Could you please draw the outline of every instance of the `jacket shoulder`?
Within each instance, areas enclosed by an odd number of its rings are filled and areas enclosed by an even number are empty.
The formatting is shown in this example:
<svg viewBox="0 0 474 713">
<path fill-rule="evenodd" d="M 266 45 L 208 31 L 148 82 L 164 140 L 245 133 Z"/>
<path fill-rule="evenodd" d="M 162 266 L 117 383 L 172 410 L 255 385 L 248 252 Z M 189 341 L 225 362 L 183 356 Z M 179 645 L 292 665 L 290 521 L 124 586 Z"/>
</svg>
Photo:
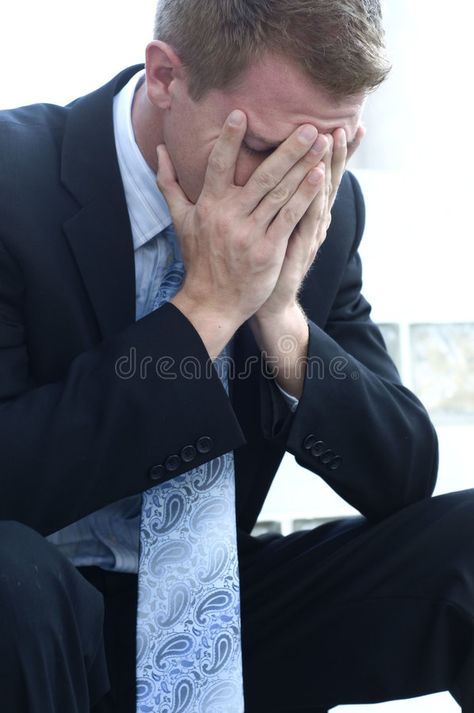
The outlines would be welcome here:
<svg viewBox="0 0 474 713">
<path fill-rule="evenodd" d="M 0 143 L 2 147 L 3 163 L 5 163 L 5 151 L 8 158 L 9 154 L 18 158 L 24 153 L 31 150 L 36 143 L 48 140 L 55 142 L 57 135 L 63 131 L 69 107 L 63 107 L 51 104 L 41 103 L 0 111 Z"/>
<path fill-rule="evenodd" d="M 60 185 L 62 143 L 67 112 L 65 108 L 48 104 L 38 104 L 0 112 L 0 154 L 2 158 L 0 166 L 0 236 L 2 240 L 17 242 L 26 231 L 28 216 L 36 216 L 36 220 L 46 211 L 53 200 L 54 189 Z"/>
<path fill-rule="evenodd" d="M 68 109 L 50 104 L 37 104 L 0 112 L 0 151 L 2 158 L 0 169 L 0 184 L 3 197 L 14 191 L 19 191 L 20 196 L 30 182 L 29 176 L 33 177 L 44 176 L 41 180 L 45 181 L 45 174 L 50 177 L 53 166 L 57 175 L 61 142 Z"/>
</svg>

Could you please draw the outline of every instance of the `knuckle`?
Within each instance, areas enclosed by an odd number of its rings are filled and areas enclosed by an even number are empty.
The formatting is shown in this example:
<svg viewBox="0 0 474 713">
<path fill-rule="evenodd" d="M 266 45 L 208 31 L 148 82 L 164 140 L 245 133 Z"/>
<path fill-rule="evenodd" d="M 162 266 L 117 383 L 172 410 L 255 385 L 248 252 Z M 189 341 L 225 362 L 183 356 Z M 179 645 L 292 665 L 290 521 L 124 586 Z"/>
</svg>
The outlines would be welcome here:
<svg viewBox="0 0 474 713">
<path fill-rule="evenodd" d="M 225 173 L 227 169 L 227 166 L 223 156 L 217 152 L 213 152 L 210 156 L 208 161 L 208 165 L 211 170 L 215 173 L 220 175 Z"/>
<path fill-rule="evenodd" d="M 300 218 L 299 214 L 295 207 L 289 204 L 287 204 L 281 208 L 280 213 L 283 220 L 287 223 L 293 226 L 297 224 Z"/>
<path fill-rule="evenodd" d="M 272 200 L 279 203 L 286 203 L 290 198 L 292 194 L 288 186 L 283 184 L 280 184 L 274 188 L 269 194 Z"/>
<path fill-rule="evenodd" d="M 266 192 L 270 191 L 274 186 L 274 180 L 273 176 L 269 173 L 265 171 L 256 171 L 254 175 L 254 179 L 258 187 Z"/>
</svg>

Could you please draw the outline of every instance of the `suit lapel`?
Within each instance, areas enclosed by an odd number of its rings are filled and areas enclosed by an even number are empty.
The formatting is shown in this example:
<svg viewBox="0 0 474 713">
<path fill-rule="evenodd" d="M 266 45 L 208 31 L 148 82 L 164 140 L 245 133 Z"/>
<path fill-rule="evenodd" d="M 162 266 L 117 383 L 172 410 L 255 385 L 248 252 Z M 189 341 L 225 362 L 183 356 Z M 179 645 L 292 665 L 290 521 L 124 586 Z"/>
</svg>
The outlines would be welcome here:
<svg viewBox="0 0 474 713">
<path fill-rule="evenodd" d="M 122 330 L 135 320 L 135 285 L 133 245 L 128 224 L 128 214 L 123 215 L 120 224 L 118 219 L 122 206 L 103 201 L 86 207 L 78 214 L 64 224 L 64 229 L 98 322 L 103 339 Z"/>
<path fill-rule="evenodd" d="M 113 125 L 113 97 L 142 66 L 135 66 L 124 71 L 101 89 L 74 102 L 70 107 L 63 140 L 61 180 L 81 206 L 77 214 L 65 222 L 64 230 L 88 294 L 102 334 L 104 338 L 123 329 L 135 320 L 135 281 L 133 244 L 129 219 L 116 153 Z"/>
</svg>

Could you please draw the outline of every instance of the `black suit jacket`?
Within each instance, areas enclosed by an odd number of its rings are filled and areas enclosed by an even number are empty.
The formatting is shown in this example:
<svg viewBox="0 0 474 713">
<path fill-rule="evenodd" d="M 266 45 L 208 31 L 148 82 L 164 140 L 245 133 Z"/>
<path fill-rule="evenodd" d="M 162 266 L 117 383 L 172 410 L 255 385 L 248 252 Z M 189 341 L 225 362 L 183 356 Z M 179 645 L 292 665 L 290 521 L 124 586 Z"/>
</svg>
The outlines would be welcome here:
<svg viewBox="0 0 474 713">
<path fill-rule="evenodd" d="M 197 332 L 179 310 L 168 304 L 135 323 L 134 255 L 129 220 L 115 152 L 112 115 L 112 97 L 140 67 L 128 68 L 104 87 L 64 108 L 45 104 L 0 113 L 0 518 L 22 521 L 43 533 L 52 532 L 111 502 L 145 490 L 161 480 L 171 478 L 222 453 L 235 448 L 238 527 L 241 547 L 254 525 L 285 449 L 293 453 L 298 462 L 318 475 L 368 518 L 377 520 L 406 505 L 431 494 L 436 477 L 437 453 L 435 433 L 422 405 L 401 383 L 377 327 L 369 320 L 370 307 L 360 294 L 361 268 L 357 251 L 364 224 L 363 200 L 356 180 L 349 172 L 343 177 L 328 236 L 302 289 L 301 301 L 310 321 L 309 357 L 314 363 L 296 414 L 290 414 L 273 382 L 262 375 L 258 349 L 247 323 L 235 335 L 235 371 L 229 398 L 213 370 L 209 373 L 207 352 Z M 155 372 L 167 357 L 168 379 Z"/>
</svg>

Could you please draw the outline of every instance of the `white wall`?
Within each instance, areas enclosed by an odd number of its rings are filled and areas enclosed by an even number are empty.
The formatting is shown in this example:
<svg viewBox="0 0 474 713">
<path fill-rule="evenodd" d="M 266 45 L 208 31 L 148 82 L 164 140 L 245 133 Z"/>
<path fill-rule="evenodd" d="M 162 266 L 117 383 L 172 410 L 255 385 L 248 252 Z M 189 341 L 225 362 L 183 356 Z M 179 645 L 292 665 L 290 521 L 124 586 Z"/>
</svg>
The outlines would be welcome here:
<svg viewBox="0 0 474 713">
<path fill-rule="evenodd" d="M 0 108 L 45 101 L 63 104 L 100 86 L 126 66 L 144 61 L 144 48 L 152 36 L 155 0 L 82 0 L 78 3 L 67 0 L 19 0 L 15 2 L 3 0 L 0 7 Z"/>
</svg>

